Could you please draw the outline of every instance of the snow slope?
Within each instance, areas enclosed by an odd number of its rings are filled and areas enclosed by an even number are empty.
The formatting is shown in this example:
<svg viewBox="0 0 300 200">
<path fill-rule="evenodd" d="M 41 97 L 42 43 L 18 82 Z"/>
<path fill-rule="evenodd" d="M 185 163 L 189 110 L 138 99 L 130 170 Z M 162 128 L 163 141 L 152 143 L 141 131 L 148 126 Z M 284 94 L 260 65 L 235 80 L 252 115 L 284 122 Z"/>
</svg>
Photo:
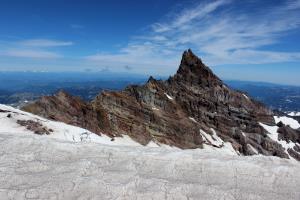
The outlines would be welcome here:
<svg viewBox="0 0 300 200">
<path fill-rule="evenodd" d="M 293 160 L 283 159 L 258 155 L 249 157 L 239 156 L 216 135 L 210 135 L 201 130 L 199 134 L 206 135 L 207 142 L 213 143 L 217 146 L 226 146 L 223 148 L 216 148 L 206 145 L 204 150 L 182 150 L 152 143 L 145 147 L 138 144 L 127 137 L 117 138 L 113 141 L 106 136 L 99 136 L 80 128 L 44 119 L 34 115 L 14 109 L 0 104 L 0 199 L 150 199 L 269 199 L 300 199 L 300 163 Z M 50 135 L 36 135 L 16 123 L 17 119 L 22 120 L 34 120 L 54 130 Z M 7 118 L 8 113 L 13 116 Z"/>
<path fill-rule="evenodd" d="M 0 132 L 0 199 L 146 199 L 243 199 L 263 200 L 286 199 L 293 200 L 300 199 L 300 163 L 289 160 L 272 157 L 256 156 L 246 157 L 226 155 L 189 150 L 181 150 L 161 148 L 101 145 L 94 143 L 75 143 L 31 134 L 13 134 Z"/>
</svg>

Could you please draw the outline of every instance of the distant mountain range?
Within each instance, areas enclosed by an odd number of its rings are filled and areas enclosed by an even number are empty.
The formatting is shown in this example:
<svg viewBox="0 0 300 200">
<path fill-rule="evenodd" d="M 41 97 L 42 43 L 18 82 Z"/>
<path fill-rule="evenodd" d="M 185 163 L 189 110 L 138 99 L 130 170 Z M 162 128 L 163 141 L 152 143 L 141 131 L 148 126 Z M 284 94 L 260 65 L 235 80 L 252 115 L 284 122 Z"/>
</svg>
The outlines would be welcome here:
<svg viewBox="0 0 300 200">
<path fill-rule="evenodd" d="M 286 112 L 289 111 L 300 111 L 300 86 L 295 86 L 281 85 L 269 83 L 258 82 L 236 81 L 232 80 L 230 81 L 224 81 L 233 88 L 239 90 L 246 92 L 254 98 L 262 102 L 267 105 L 272 109 L 275 109 Z"/>
</svg>

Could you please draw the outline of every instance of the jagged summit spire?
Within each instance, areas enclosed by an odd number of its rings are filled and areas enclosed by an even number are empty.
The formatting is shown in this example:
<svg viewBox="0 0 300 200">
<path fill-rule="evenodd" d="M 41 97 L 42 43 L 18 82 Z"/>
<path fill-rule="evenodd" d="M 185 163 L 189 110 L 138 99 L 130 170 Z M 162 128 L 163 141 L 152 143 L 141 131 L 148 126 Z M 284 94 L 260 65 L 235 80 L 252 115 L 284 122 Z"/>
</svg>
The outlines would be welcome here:
<svg viewBox="0 0 300 200">
<path fill-rule="evenodd" d="M 147 82 L 148 83 L 157 81 L 156 80 L 156 78 L 155 80 L 153 76 L 150 76 Z"/>
<path fill-rule="evenodd" d="M 173 77 L 178 81 L 182 81 L 186 82 L 190 84 L 197 85 L 208 86 L 212 85 L 221 84 L 222 82 L 202 61 L 202 60 L 193 53 L 191 49 L 187 49 L 189 50 L 184 51 L 180 65 L 178 70 L 175 76 Z"/>
<path fill-rule="evenodd" d="M 184 52 L 182 56 L 182 61 L 180 62 L 188 62 L 189 64 L 198 63 L 196 62 L 201 63 L 203 64 L 201 59 L 194 54 L 191 49 L 189 49 L 185 51 Z"/>
</svg>

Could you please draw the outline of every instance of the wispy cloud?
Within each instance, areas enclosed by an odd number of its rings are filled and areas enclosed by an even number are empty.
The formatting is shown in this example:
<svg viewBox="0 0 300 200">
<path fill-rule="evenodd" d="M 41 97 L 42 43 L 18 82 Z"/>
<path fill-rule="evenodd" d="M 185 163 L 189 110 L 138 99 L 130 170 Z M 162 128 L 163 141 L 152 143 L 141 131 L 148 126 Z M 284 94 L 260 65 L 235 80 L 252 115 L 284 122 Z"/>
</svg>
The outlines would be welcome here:
<svg viewBox="0 0 300 200">
<path fill-rule="evenodd" d="M 179 28 L 196 19 L 199 20 L 203 18 L 209 14 L 213 12 L 221 6 L 225 5 L 231 2 L 230 0 L 220 0 L 205 4 L 199 4 L 194 7 L 195 8 L 185 9 L 177 16 L 174 19 L 170 24 L 170 22 L 162 23 L 155 23 L 152 27 L 154 31 L 155 32 L 160 33 L 170 31 Z"/>
<path fill-rule="evenodd" d="M 18 43 L 23 46 L 38 47 L 51 47 L 68 46 L 73 45 L 73 42 L 67 41 L 52 40 L 46 39 L 33 39 L 29 40 L 19 41 Z"/>
<path fill-rule="evenodd" d="M 161 69 L 170 69 L 176 68 L 177 59 L 184 49 L 191 48 L 203 58 L 205 62 L 211 65 L 226 64 L 253 64 L 300 61 L 300 52 L 279 52 L 267 47 L 281 42 L 282 37 L 286 36 L 292 31 L 299 30 L 300 26 L 300 0 L 295 0 L 283 1 L 280 3 L 271 3 L 267 4 L 263 1 L 257 1 L 217 0 L 213 1 L 202 2 L 183 9 L 174 13 L 169 13 L 166 18 L 149 26 L 150 27 L 145 34 L 137 36 L 118 52 L 113 54 L 105 52 L 93 55 L 87 57 L 88 60 L 100 63 L 104 62 L 107 66 L 120 65 L 124 66 L 129 65 L 133 67 L 143 67 L 143 69 L 154 70 L 152 66 L 157 65 L 160 69 L 155 68 L 155 72 L 161 72 Z"/>
<path fill-rule="evenodd" d="M 7 41 L 3 43 L 0 43 L 0 56 L 18 57 L 21 58 L 42 59 L 52 59 L 61 58 L 64 56 L 58 53 L 57 54 L 57 49 L 63 47 L 73 45 L 73 42 L 67 41 L 56 40 L 42 39 L 29 39 L 29 40 Z"/>
<path fill-rule="evenodd" d="M 56 53 L 42 50 L 29 50 L 23 49 L 25 50 L 15 49 L 11 49 L 6 51 L 2 53 L 1 54 L 1 55 L 14 57 L 27 58 L 44 59 L 48 59 L 59 58 L 62 56 Z"/>
</svg>

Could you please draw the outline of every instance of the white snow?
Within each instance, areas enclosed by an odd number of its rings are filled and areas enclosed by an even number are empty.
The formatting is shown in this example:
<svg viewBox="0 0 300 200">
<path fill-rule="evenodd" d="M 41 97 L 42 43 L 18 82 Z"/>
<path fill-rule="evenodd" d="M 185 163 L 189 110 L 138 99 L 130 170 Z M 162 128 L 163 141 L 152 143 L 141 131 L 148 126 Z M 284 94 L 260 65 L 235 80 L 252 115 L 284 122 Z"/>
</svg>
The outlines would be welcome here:
<svg viewBox="0 0 300 200">
<path fill-rule="evenodd" d="M 166 93 L 165 94 L 169 100 L 173 100 L 173 97 L 172 97 Z"/>
<path fill-rule="evenodd" d="M 249 97 L 247 95 L 243 94 L 244 97 L 248 100 L 249 100 Z"/>
<path fill-rule="evenodd" d="M 283 116 L 274 116 L 275 122 L 277 123 L 281 121 L 283 124 L 288 125 L 292 128 L 295 129 L 296 129 L 300 128 L 300 125 L 297 120 L 294 119 L 289 117 Z"/>
<path fill-rule="evenodd" d="M 154 107 L 152 107 L 152 110 L 160 110 L 158 108 Z"/>
<path fill-rule="evenodd" d="M 291 116 L 300 116 L 300 112 L 289 112 L 288 115 Z"/>
<path fill-rule="evenodd" d="M 190 120 L 196 123 L 198 122 L 192 117 L 189 117 Z"/>
<path fill-rule="evenodd" d="M 84 129 L 45 119 L 13 108 L 8 106 L 0 105 L 0 109 L 13 112 L 11 118 L 7 118 L 7 113 L 0 112 L 0 199 L 114 199 L 247 199 L 299 199 L 300 195 L 299 187 L 300 183 L 300 163 L 292 160 L 261 156 L 262 155 L 247 157 L 237 155 L 230 143 L 225 143 L 212 128 L 212 135 L 200 130 L 201 135 L 205 135 L 206 141 L 220 147 L 218 148 L 205 144 L 203 149 L 184 150 L 151 142 L 145 147 L 136 143 L 127 136 L 113 140 L 106 136 L 99 136 Z M 32 133 L 16 123 L 18 119 L 37 121 L 55 131 L 50 135 L 41 136 Z"/>
<path fill-rule="evenodd" d="M 204 149 L 214 152 L 223 154 L 228 155 L 238 155 L 236 151 L 233 148 L 230 142 L 224 142 L 216 133 L 214 129 L 211 129 L 213 135 L 208 134 L 204 131 L 201 129 L 200 128 L 200 133 L 203 138 L 205 142 L 204 147 Z M 212 146 L 210 145 L 214 145 L 214 147 Z"/>
<path fill-rule="evenodd" d="M 300 163 L 274 157 L 256 156 L 247 157 L 219 154 L 215 152 L 204 152 L 196 150 L 183 150 L 159 148 L 123 146 L 115 146 L 101 145 L 94 143 L 77 143 L 42 137 L 32 134 L 7 134 L 0 131 L 0 199 L 60 199 L 64 200 L 79 199 L 172 199 L 228 199 L 291 200 L 298 200 L 300 196 L 299 186 L 300 182 Z"/>
</svg>

